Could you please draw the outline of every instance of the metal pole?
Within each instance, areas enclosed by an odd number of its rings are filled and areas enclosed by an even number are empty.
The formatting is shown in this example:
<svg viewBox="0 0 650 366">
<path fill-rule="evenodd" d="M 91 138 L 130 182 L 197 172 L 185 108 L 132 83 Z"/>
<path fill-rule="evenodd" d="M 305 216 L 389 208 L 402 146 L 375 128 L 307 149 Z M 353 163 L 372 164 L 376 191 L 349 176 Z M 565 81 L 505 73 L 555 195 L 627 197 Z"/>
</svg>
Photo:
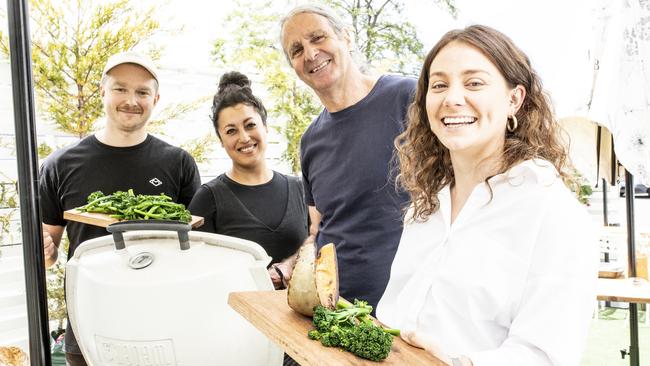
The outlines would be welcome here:
<svg viewBox="0 0 650 366">
<path fill-rule="evenodd" d="M 625 195 L 626 207 L 628 254 L 628 265 L 630 278 L 636 277 L 635 233 L 634 220 L 634 182 L 632 174 L 626 170 L 625 175 Z M 629 303 L 629 310 L 630 336 L 630 348 L 629 353 L 631 366 L 640 366 L 639 353 L 638 322 L 637 303 Z"/>
<path fill-rule="evenodd" d="M 602 178 L 602 186 L 603 208 L 603 214 L 604 226 L 609 226 L 608 213 L 608 184 L 605 178 Z"/>
<path fill-rule="evenodd" d="M 32 366 L 50 366 L 49 337 L 44 256 L 43 251 L 40 212 L 38 202 L 38 165 L 34 110 L 33 83 L 31 69 L 31 57 L 28 8 L 28 0 L 8 0 L 9 35 L 16 145 L 21 220 L 27 302 L 29 339 L 29 352 Z"/>
</svg>

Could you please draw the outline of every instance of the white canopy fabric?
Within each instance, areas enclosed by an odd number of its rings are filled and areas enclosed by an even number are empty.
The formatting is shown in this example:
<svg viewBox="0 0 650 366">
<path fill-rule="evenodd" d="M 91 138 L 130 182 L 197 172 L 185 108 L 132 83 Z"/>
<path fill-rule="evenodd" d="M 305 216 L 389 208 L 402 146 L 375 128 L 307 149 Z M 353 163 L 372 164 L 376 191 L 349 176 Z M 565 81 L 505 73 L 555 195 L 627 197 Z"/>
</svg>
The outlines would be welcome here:
<svg viewBox="0 0 650 366">
<path fill-rule="evenodd" d="M 603 178 L 612 185 L 618 183 L 624 173 L 618 166 L 619 162 L 613 151 L 612 136 L 609 130 L 605 127 L 595 123 L 583 117 L 570 117 L 558 120 L 567 134 L 570 149 L 569 154 L 573 165 L 590 184 L 595 185 L 600 184 L 600 179 Z"/>
<path fill-rule="evenodd" d="M 494 0 L 487 2 L 471 0 L 457 0 L 459 11 L 458 27 L 476 23 L 486 24 L 502 31 L 526 52 L 552 98 L 557 118 L 576 117 L 586 118 L 610 130 L 613 137 L 616 156 L 623 166 L 633 174 L 636 181 L 650 186 L 650 94 L 648 90 L 650 82 L 650 0 L 577 0 L 573 1 L 549 0 L 540 2 L 515 0 Z M 593 160 L 592 168 L 582 172 L 589 181 L 595 182 L 598 175 L 602 176 L 603 172 L 596 173 L 595 150 L 572 148 L 572 160 Z M 596 146 L 596 134 L 591 134 L 595 140 L 589 146 Z M 584 134 L 571 140 L 584 140 Z M 616 183 L 610 174 L 610 183 Z M 575 156 L 594 154 L 587 157 Z"/>
<path fill-rule="evenodd" d="M 569 1 L 557 0 L 534 1 L 530 0 L 456 0 L 459 10 L 458 28 L 473 24 L 484 24 L 495 28 L 510 37 L 529 57 L 532 65 L 541 78 L 545 89 L 550 93 L 556 113 L 559 118 L 585 113 L 591 90 L 592 70 L 590 56 L 593 38 L 594 17 L 591 12 L 591 0 L 575 0 Z"/>
<path fill-rule="evenodd" d="M 587 105 L 587 117 L 607 127 L 614 137 L 614 148 L 617 156 L 624 167 L 634 175 L 637 181 L 650 185 L 650 43 L 650 0 L 617 0 L 597 2 L 594 11 L 595 21 L 594 45 L 592 50 L 593 82 L 590 99 Z"/>
</svg>

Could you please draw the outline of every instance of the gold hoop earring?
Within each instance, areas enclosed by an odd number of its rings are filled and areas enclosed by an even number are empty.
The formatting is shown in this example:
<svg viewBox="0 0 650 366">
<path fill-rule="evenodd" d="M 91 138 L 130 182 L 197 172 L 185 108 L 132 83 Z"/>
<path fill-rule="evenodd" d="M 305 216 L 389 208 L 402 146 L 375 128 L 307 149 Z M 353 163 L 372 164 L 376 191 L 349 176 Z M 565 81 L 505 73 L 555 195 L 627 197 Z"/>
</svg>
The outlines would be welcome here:
<svg viewBox="0 0 650 366">
<path fill-rule="evenodd" d="M 512 133 L 513 132 L 517 129 L 518 125 L 518 123 L 517 119 L 515 115 L 512 115 L 507 121 L 507 130 Z M 512 121 L 512 125 L 511 123 Z"/>
</svg>

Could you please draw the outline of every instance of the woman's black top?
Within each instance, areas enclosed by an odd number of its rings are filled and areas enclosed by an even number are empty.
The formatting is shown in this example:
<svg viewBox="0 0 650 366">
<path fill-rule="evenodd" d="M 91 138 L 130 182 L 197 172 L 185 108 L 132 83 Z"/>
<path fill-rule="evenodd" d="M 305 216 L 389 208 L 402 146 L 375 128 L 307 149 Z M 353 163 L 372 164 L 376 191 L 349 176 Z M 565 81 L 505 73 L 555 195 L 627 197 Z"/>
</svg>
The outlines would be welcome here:
<svg viewBox="0 0 650 366">
<path fill-rule="evenodd" d="M 192 214 L 204 217 L 205 223 L 196 230 L 221 234 L 250 240 L 261 245 L 272 258 L 272 263 L 278 262 L 295 253 L 308 234 L 307 209 L 304 200 L 302 183 L 297 177 L 287 176 L 274 171 L 272 181 L 259 185 L 250 186 L 237 183 L 224 174 L 201 186 L 188 207 Z"/>
</svg>

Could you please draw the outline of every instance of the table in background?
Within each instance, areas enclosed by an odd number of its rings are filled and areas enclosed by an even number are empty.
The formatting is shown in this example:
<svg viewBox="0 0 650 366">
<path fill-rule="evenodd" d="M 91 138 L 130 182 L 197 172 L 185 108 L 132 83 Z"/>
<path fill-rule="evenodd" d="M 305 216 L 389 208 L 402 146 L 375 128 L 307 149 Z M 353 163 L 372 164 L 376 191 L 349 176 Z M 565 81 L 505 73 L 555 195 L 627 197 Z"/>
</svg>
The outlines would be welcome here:
<svg viewBox="0 0 650 366">
<path fill-rule="evenodd" d="M 641 303 L 650 304 L 650 283 L 648 280 L 641 278 L 619 278 L 615 279 L 603 278 L 599 278 L 597 288 L 597 299 L 604 301 L 612 301 L 634 303 Z"/>
</svg>

